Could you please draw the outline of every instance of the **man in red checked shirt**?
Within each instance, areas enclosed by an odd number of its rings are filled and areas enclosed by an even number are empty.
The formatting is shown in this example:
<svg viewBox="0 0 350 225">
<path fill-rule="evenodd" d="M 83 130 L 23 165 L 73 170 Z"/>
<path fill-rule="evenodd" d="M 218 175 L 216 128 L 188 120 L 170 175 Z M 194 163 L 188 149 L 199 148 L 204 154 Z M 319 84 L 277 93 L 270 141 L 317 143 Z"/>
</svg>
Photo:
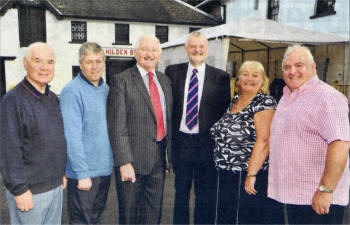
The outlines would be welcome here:
<svg viewBox="0 0 350 225">
<path fill-rule="evenodd" d="M 285 82 L 284 93 L 277 107 L 270 129 L 270 144 L 268 192 L 268 196 L 276 201 L 276 209 L 282 210 L 285 204 L 289 224 L 341 224 L 345 207 L 348 203 L 349 197 L 349 164 L 348 160 L 349 148 L 349 134 L 348 101 L 346 97 L 329 85 L 319 79 L 316 73 L 316 65 L 312 55 L 306 47 L 297 45 L 287 48 L 282 64 L 283 74 Z"/>
</svg>

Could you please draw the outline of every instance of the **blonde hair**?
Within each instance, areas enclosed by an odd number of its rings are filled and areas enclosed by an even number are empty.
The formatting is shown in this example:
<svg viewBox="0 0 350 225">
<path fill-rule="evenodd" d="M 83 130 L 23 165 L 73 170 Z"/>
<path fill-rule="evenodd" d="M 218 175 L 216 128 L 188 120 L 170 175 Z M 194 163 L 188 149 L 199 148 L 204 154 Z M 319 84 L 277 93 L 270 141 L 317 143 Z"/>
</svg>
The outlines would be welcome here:
<svg viewBox="0 0 350 225">
<path fill-rule="evenodd" d="M 257 70 L 262 77 L 263 79 L 263 83 L 259 91 L 260 92 L 265 94 L 269 94 L 270 93 L 269 88 L 269 79 L 266 74 L 263 66 L 260 62 L 256 61 L 245 61 L 241 66 L 238 73 L 240 77 L 244 69 L 248 68 Z M 241 87 L 239 81 L 239 79 L 236 83 L 235 88 L 235 92 L 239 94 L 241 94 Z"/>
</svg>

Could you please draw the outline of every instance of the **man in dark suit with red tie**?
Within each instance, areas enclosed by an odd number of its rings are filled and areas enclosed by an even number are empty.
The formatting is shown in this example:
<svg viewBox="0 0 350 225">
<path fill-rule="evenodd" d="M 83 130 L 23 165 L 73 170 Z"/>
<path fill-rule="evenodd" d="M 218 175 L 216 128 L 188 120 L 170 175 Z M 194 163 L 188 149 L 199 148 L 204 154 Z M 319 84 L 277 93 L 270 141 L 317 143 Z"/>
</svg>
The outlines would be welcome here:
<svg viewBox="0 0 350 225">
<path fill-rule="evenodd" d="M 172 100 L 170 79 L 160 72 L 155 70 L 161 54 L 159 41 L 155 36 L 147 35 L 140 38 L 136 45 L 135 57 L 137 65 L 119 74 L 113 76 L 111 80 L 107 111 L 108 117 L 108 128 L 114 157 L 116 186 L 119 205 L 119 224 L 160 224 L 165 171 L 167 167 L 167 150 L 170 150 L 171 138 L 171 122 Z"/>
<path fill-rule="evenodd" d="M 185 49 L 189 59 L 188 63 L 177 64 L 168 66 L 165 71 L 172 81 L 172 87 L 174 103 L 173 106 L 173 126 L 172 159 L 173 169 L 175 173 L 175 183 L 174 224 L 189 224 L 189 201 L 192 182 L 194 180 L 195 203 L 194 224 L 212 224 L 215 222 L 217 177 L 213 159 L 213 149 L 214 145 L 213 141 L 209 136 L 209 128 L 222 116 L 230 101 L 230 87 L 229 76 L 226 72 L 208 65 L 205 62 L 208 51 L 208 42 L 205 36 L 198 32 L 194 32 L 189 35 L 185 45 Z"/>
</svg>

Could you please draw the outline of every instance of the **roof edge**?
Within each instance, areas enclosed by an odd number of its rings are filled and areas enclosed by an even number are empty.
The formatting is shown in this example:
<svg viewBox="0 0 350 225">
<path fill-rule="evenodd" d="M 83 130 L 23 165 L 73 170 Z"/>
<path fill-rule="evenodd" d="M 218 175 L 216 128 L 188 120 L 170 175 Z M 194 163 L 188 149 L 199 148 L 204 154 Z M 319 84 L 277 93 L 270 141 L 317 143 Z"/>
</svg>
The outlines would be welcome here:
<svg viewBox="0 0 350 225">
<path fill-rule="evenodd" d="M 103 17 L 87 16 L 83 16 L 65 15 L 60 15 L 61 18 L 83 19 L 94 19 L 99 20 L 118 21 L 137 22 L 148 23 L 165 24 L 169 24 L 169 25 L 173 24 L 180 25 L 186 25 L 201 26 L 205 26 L 209 27 L 219 25 L 219 24 L 200 23 L 196 23 L 180 22 L 166 22 L 163 20 L 157 20 L 153 21 L 147 20 L 142 20 L 130 19 L 111 17 Z"/>
<path fill-rule="evenodd" d="M 48 9 L 50 11 L 57 16 L 63 16 L 63 13 L 49 0 L 48 0 L 44 1 L 44 2 Z"/>
<path fill-rule="evenodd" d="M 185 6 L 192 9 L 193 10 L 204 15 L 205 16 L 209 17 L 211 19 L 216 21 L 221 24 L 223 22 L 219 20 L 213 16 L 201 10 L 196 7 L 189 4 L 180 0 L 171 0 Z"/>
<path fill-rule="evenodd" d="M 18 4 L 18 0 L 8 0 L 0 9 L 0 16 L 2 16 L 6 13 L 8 9 L 12 8 L 12 6 L 16 4 L 17 2 Z"/>
</svg>

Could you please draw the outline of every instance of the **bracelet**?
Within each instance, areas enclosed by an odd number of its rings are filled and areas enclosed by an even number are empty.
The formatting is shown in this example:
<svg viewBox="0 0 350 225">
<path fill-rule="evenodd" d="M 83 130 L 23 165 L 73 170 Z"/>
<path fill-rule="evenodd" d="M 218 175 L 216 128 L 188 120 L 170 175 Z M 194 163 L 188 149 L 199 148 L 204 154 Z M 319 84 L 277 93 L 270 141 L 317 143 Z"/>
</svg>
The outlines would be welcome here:
<svg viewBox="0 0 350 225">
<path fill-rule="evenodd" d="M 257 175 L 258 174 L 253 174 L 247 173 L 247 177 L 256 177 Z"/>
</svg>

